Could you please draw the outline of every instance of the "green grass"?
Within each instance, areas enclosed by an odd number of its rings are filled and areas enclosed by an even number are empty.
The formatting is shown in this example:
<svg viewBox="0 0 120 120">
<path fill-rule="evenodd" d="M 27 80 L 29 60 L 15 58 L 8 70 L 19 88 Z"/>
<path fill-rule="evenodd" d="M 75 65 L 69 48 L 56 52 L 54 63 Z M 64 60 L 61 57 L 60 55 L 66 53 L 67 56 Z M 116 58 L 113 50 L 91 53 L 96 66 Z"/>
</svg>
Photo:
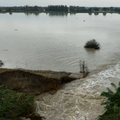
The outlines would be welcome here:
<svg viewBox="0 0 120 120">
<path fill-rule="evenodd" d="M 20 118 L 19 117 L 28 115 L 33 114 L 34 108 L 34 96 L 32 95 L 28 95 L 20 93 L 17 93 L 14 91 L 6 89 L 2 86 L 0 86 L 0 120 L 4 120 L 8 119 L 15 120 L 20 120 Z"/>
<path fill-rule="evenodd" d="M 107 98 L 107 101 L 102 104 L 103 106 L 104 104 L 105 111 L 102 116 L 101 114 L 98 119 L 99 120 L 120 120 L 120 82 L 118 88 L 117 88 L 115 84 L 111 83 L 112 87 L 113 86 L 115 90 L 115 92 L 114 92 L 108 88 L 108 91 L 107 92 L 103 92 L 102 91 L 101 96 L 103 96 Z"/>
</svg>

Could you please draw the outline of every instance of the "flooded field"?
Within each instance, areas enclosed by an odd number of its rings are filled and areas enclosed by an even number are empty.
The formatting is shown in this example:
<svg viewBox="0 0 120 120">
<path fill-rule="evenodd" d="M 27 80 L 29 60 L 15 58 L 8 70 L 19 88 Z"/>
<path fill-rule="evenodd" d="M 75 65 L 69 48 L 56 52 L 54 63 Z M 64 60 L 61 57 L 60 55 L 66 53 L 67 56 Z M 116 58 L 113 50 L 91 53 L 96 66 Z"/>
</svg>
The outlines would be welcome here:
<svg viewBox="0 0 120 120">
<path fill-rule="evenodd" d="M 119 62 L 120 58 L 120 26 L 119 28 L 120 14 L 107 14 L 105 15 L 101 14 L 97 15 L 81 14 L 48 14 L 44 13 L 36 14 L 13 13 L 12 15 L 8 14 L 0 14 L 0 33 L 1 37 L 0 42 L 0 58 L 4 63 L 3 68 L 18 68 L 36 70 L 50 70 L 57 71 L 78 72 L 80 71 L 79 64 L 80 60 L 87 62 L 88 67 L 90 71 L 90 75 L 86 78 L 77 80 L 67 84 L 62 87 L 56 94 L 52 95 L 48 93 L 44 93 L 36 97 L 36 113 L 48 120 L 95 120 L 99 115 L 103 113 L 103 106 L 100 104 L 105 100 L 100 95 L 102 91 L 106 90 L 107 87 L 111 87 L 112 82 L 117 85 L 119 81 L 120 77 L 120 66 Z M 100 50 L 88 50 L 84 48 L 86 42 L 92 39 L 96 39 L 96 41 L 100 43 Z"/>
<path fill-rule="evenodd" d="M 87 62 L 90 71 L 93 70 L 100 69 L 109 64 L 113 64 L 119 62 L 120 54 L 119 50 L 120 42 L 119 37 L 120 39 L 120 30 L 119 26 L 120 16 L 119 14 L 109 14 L 103 15 L 102 13 L 98 15 L 93 15 L 95 14 L 90 15 L 86 13 L 70 14 L 47 14 L 45 13 L 35 14 L 13 13 L 11 16 L 8 12 L 7 14 L 0 14 L 0 33 L 1 37 L 0 42 L 0 58 L 4 63 L 3 68 L 19 68 L 35 70 L 46 70 L 78 72 L 80 71 L 79 66 L 79 60 L 83 60 Z M 84 49 L 85 43 L 91 39 L 96 39 L 100 43 L 101 49 L 96 51 L 92 50 L 88 50 Z"/>
</svg>

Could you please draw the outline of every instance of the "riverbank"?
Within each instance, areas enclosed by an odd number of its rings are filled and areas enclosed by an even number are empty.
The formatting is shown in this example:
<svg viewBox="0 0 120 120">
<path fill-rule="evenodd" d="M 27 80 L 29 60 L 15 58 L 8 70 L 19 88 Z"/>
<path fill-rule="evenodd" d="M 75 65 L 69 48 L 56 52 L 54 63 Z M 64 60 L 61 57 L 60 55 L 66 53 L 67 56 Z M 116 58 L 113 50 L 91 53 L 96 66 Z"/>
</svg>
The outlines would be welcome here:
<svg viewBox="0 0 120 120">
<path fill-rule="evenodd" d="M 37 74 L 48 77 L 59 79 L 64 76 L 68 76 L 72 73 L 70 72 L 66 72 L 62 71 L 64 72 L 60 72 L 49 70 L 35 70 L 21 69 L 10 69 L 4 68 L 0 68 L 0 74 L 3 72 L 11 71 L 16 70 L 16 71 L 19 70 L 29 72 L 36 74 Z"/>
<path fill-rule="evenodd" d="M 52 90 L 52 93 L 57 92 L 61 87 L 63 85 L 79 78 L 85 77 L 89 74 L 75 73 L 65 72 L 47 71 L 43 71 L 37 70 L 37 71 L 21 69 L 0 69 L 0 85 L 4 85 L 6 89 L 7 88 L 13 90 L 15 90 L 19 92 L 23 92 L 29 94 L 40 94 L 44 92 L 51 92 Z"/>
<path fill-rule="evenodd" d="M 103 92 L 104 90 L 105 92 L 107 87 L 111 88 L 111 84 L 112 82 L 118 85 L 119 80 L 120 68 L 120 64 L 116 64 L 118 65 L 107 66 L 101 71 L 97 71 L 97 73 L 93 73 L 93 72 L 86 78 L 77 79 L 77 80 L 67 83 L 69 84 L 64 84 L 61 89 L 60 89 L 54 94 L 50 94 L 49 92 L 45 92 L 40 94 L 35 97 L 35 113 L 39 116 L 41 116 L 47 120 L 62 120 L 60 119 L 67 120 L 95 120 L 98 116 L 103 114 L 104 110 L 104 107 L 100 105 L 105 101 L 105 98 L 99 95 Z M 70 75 L 71 73 L 62 72 L 46 71 L 32 71 L 32 72 L 36 74 L 40 74 L 49 76 L 53 76 L 56 75 L 58 79 L 62 75 Z M 0 69 L 0 77 L 2 73 L 10 71 L 13 71 L 13 69 Z M 25 72 L 29 72 L 28 71 L 31 73 L 31 70 L 26 70 Z"/>
<path fill-rule="evenodd" d="M 2 104 L 0 104 L 0 107 L 3 109 L 5 103 L 6 105 L 6 109 L 5 107 L 3 112 L 1 113 L 0 118 L 6 119 L 7 117 L 12 118 L 17 118 L 21 117 L 22 120 L 28 120 L 25 118 L 30 118 L 30 120 L 41 120 L 41 117 L 35 114 L 34 108 L 33 105 L 34 104 L 33 99 L 34 97 L 31 96 L 36 95 L 40 95 L 40 94 L 45 92 L 46 93 L 53 94 L 57 92 L 64 83 L 67 83 L 71 81 L 77 79 L 72 77 L 70 72 L 65 72 L 47 71 L 38 70 L 36 71 L 32 70 L 18 69 L 5 69 L 1 68 L 0 71 L 0 94 L 4 100 L 4 103 Z M 15 105 L 14 106 L 14 101 L 17 104 Z M 30 105 L 29 104 L 33 106 L 28 107 L 26 107 Z M 31 111 L 28 113 L 25 111 Z M 10 114 L 12 110 L 12 115 Z M 4 112 L 6 113 L 4 117 Z M 25 102 L 26 100 L 27 98 L 27 102 Z M 14 113 L 14 109 L 16 110 Z M 0 100 L 2 103 L 3 101 Z M 7 110 L 10 109 L 11 111 Z M 23 94 L 26 93 L 28 94 Z M 31 94 L 32 94 L 32 95 L 28 95 Z M 31 107 L 31 109 L 29 108 Z M 17 114 L 16 112 L 17 110 Z M 25 112 L 23 112 L 24 110 Z M 24 113 L 26 112 L 26 114 Z M 7 94 L 4 94 L 5 93 Z M 25 97 L 22 97 L 23 96 Z M 31 98 L 32 97 L 32 100 Z M 30 101 L 31 100 L 33 101 Z"/>
</svg>

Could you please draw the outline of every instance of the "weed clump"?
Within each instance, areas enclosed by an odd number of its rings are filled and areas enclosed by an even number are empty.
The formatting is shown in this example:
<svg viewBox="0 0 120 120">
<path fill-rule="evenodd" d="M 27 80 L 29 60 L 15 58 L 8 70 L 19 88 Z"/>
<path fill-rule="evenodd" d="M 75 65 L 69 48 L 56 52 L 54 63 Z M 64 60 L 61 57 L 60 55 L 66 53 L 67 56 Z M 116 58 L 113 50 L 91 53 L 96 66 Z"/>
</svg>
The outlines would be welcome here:
<svg viewBox="0 0 120 120">
<path fill-rule="evenodd" d="M 20 120 L 21 115 L 22 117 L 28 115 L 33 114 L 34 108 L 34 96 L 32 95 L 28 95 L 20 93 L 17 93 L 14 91 L 6 89 L 2 86 L 0 86 L 0 120 L 1 120 L 11 119 Z"/>
<path fill-rule="evenodd" d="M 99 120 L 120 120 L 120 83 L 119 82 L 119 87 L 117 88 L 116 89 L 116 85 L 112 83 L 110 84 L 114 87 L 115 91 L 116 92 L 114 92 L 108 88 L 108 91 L 107 92 L 103 92 L 102 91 L 101 96 L 103 96 L 107 98 L 107 101 L 102 104 L 102 105 L 106 106 L 104 107 L 105 109 L 105 111 L 102 116 L 101 114 L 98 119 Z"/>
<path fill-rule="evenodd" d="M 87 48 L 100 49 L 100 46 L 98 42 L 97 43 L 95 39 L 93 39 L 88 41 L 87 42 L 84 47 Z"/>
</svg>

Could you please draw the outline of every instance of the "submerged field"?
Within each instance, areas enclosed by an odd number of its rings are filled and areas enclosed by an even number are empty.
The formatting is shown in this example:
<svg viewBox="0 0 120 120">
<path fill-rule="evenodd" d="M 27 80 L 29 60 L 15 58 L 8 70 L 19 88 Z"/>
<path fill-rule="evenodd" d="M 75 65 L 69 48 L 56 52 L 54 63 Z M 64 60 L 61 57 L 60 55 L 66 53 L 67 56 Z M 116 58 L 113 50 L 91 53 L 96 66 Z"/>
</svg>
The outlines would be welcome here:
<svg viewBox="0 0 120 120">
<path fill-rule="evenodd" d="M 1 35 L 0 54 L 0 58 L 4 63 L 3 68 L 19 68 L 35 70 L 47 70 L 60 71 L 75 72 L 79 72 L 79 61 L 82 60 L 86 61 L 90 70 L 101 69 L 103 65 L 109 64 L 113 64 L 118 62 L 120 57 L 119 50 L 119 46 L 120 42 L 119 40 L 120 36 L 119 19 L 120 19 L 119 14 L 109 14 L 109 13 L 105 16 L 101 13 L 98 15 L 82 13 L 62 15 L 50 14 L 42 13 L 38 15 L 30 14 L 27 15 L 23 13 L 13 13 L 11 16 L 8 12 L 7 14 L 0 14 L 0 24 L 1 28 L 0 29 Z M 84 46 L 87 41 L 92 39 L 96 39 L 96 41 L 100 43 L 100 47 L 101 49 L 97 51 L 84 49 Z"/>
<path fill-rule="evenodd" d="M 0 54 L 0 58 L 4 64 L 0 70 L 0 72 L 8 71 L 5 68 L 38 70 L 48 70 L 46 71 L 32 71 L 33 73 L 45 76 L 52 77 L 54 76 L 55 79 L 59 79 L 63 75 L 69 75 L 70 72 L 79 73 L 80 69 L 79 62 L 81 60 L 87 61 L 86 62 L 90 71 L 89 76 L 83 79 L 76 80 L 64 85 L 54 94 L 45 93 L 41 94 L 35 98 L 36 109 L 36 113 L 46 118 L 46 120 L 93 120 L 97 117 L 103 113 L 104 109 L 101 103 L 105 100 L 100 95 L 102 91 L 106 90 L 107 87 L 111 87 L 111 82 L 118 84 L 120 76 L 120 66 L 119 62 L 120 56 L 119 50 L 120 42 L 120 32 L 119 23 L 120 19 L 119 14 L 108 14 L 105 16 L 102 14 L 96 15 L 92 14 L 90 15 L 82 13 L 75 14 L 59 15 L 42 13 L 38 15 L 31 14 L 15 13 L 11 15 L 7 14 L 0 14 L 0 31 L 1 35 Z M 87 41 L 92 39 L 96 39 L 100 44 L 100 50 L 93 50 L 85 49 L 84 46 Z M 58 72 L 51 72 L 56 71 Z M 66 72 L 59 72 L 64 71 Z"/>
</svg>

